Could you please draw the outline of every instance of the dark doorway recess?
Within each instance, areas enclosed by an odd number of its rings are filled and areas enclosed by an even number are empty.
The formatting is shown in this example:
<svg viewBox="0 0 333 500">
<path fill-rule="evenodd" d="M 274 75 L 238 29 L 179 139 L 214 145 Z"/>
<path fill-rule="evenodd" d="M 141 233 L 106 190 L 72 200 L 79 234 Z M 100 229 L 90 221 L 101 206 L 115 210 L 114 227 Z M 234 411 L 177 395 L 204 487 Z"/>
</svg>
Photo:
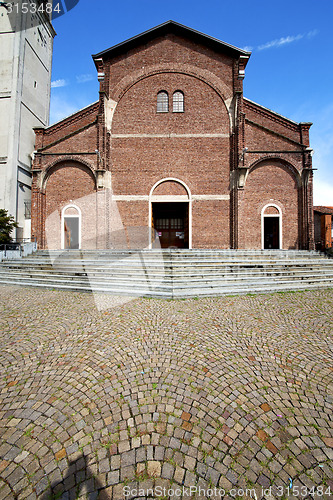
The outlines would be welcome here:
<svg viewBox="0 0 333 500">
<path fill-rule="evenodd" d="M 152 204 L 152 224 L 159 237 L 160 243 L 162 248 L 189 248 L 189 207 L 187 202 L 176 203 L 168 202 L 158 202 Z"/>
<path fill-rule="evenodd" d="M 279 241 L 280 239 L 279 217 L 272 216 L 274 217 L 264 217 L 264 249 L 279 249 L 280 247 Z"/>
</svg>

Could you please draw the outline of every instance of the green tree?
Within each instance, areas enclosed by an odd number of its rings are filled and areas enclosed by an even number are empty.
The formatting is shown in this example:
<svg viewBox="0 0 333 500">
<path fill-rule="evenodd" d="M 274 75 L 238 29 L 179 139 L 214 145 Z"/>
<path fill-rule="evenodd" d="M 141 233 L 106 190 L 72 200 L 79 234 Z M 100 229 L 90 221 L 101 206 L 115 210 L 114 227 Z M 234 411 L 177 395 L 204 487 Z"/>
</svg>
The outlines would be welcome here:
<svg viewBox="0 0 333 500">
<path fill-rule="evenodd" d="M 12 241 L 11 233 L 14 228 L 18 227 L 18 225 L 15 221 L 14 217 L 8 214 L 8 210 L 0 209 L 0 244 L 8 243 Z"/>
</svg>

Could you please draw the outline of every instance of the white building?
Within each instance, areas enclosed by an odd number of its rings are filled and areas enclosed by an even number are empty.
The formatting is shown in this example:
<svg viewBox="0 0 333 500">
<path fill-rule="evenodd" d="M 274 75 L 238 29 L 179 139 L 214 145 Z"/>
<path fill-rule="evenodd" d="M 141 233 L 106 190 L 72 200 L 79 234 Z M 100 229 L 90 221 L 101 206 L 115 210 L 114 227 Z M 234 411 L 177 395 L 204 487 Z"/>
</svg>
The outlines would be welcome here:
<svg viewBox="0 0 333 500">
<path fill-rule="evenodd" d="M 0 208 L 5 208 L 10 214 L 14 216 L 19 225 L 16 234 L 16 238 L 30 238 L 31 169 L 32 154 L 34 150 L 35 135 L 33 127 L 48 126 L 50 96 L 53 41 L 55 33 L 50 20 L 50 16 L 42 12 L 33 12 L 44 2 L 35 0 L 25 3 L 17 2 L 6 6 L 0 5 Z M 23 13 L 23 5 L 26 6 Z"/>
</svg>

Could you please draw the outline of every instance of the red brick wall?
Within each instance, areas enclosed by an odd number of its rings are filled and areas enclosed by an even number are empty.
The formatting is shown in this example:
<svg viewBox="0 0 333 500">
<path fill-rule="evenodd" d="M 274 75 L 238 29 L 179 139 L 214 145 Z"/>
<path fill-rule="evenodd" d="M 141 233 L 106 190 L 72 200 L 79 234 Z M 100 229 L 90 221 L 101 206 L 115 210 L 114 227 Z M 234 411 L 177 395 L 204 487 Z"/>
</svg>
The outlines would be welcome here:
<svg viewBox="0 0 333 500">
<path fill-rule="evenodd" d="M 268 204 L 272 204 L 276 205 L 281 209 L 282 215 L 282 243 L 284 249 L 298 249 L 298 191 L 296 182 L 293 176 L 287 168 L 280 164 L 269 161 L 265 161 L 249 173 L 244 190 L 240 192 L 239 199 L 239 247 L 247 249 L 261 249 L 261 212 L 263 207 Z"/>
<path fill-rule="evenodd" d="M 111 148 L 113 190 L 115 194 L 130 195 L 137 194 L 148 195 L 154 184 L 163 178 L 172 177 L 182 180 L 189 188 L 192 194 L 225 195 L 229 193 L 229 161 L 230 156 L 229 139 L 229 119 L 225 105 L 216 91 L 203 82 L 191 76 L 169 73 L 161 75 L 154 75 L 138 82 L 127 91 L 117 106 L 113 120 L 112 134 L 157 134 L 165 137 L 140 137 L 112 138 L 112 150 Z M 229 202 L 223 202 L 223 219 L 219 220 L 219 230 L 213 229 L 209 221 L 216 218 L 215 206 L 210 202 L 195 202 L 193 206 L 193 244 L 197 247 L 218 247 L 222 244 L 229 246 Z M 161 90 L 165 90 L 169 93 L 170 105 L 170 113 L 156 113 L 156 94 Z M 183 90 L 185 98 L 185 113 L 172 113 L 172 93 L 177 90 Z M 130 224 L 133 217 L 132 211 L 136 209 L 137 203 L 133 202 L 121 209 L 124 225 Z M 193 137 L 193 134 L 223 134 L 224 137 Z M 144 221 L 148 219 L 148 204 L 146 205 Z M 170 137 L 169 134 L 182 134 L 184 137 Z M 164 189 L 162 184 L 157 190 Z M 161 194 L 159 190 L 153 194 Z"/>
<path fill-rule="evenodd" d="M 114 58 L 115 59 L 105 61 L 104 68 L 106 76 L 105 85 L 102 86 L 110 95 L 113 99 L 118 100 L 118 91 L 126 86 L 126 82 L 131 82 L 131 74 L 138 73 L 143 75 L 162 67 L 176 68 L 185 73 L 190 73 L 195 68 L 204 72 L 208 75 L 214 75 L 217 80 L 222 80 L 229 91 L 229 98 L 233 93 L 233 60 L 229 57 L 197 44 L 188 39 L 183 38 L 171 34 L 166 36 L 157 38 L 147 44 L 131 50 L 125 54 Z"/>
<path fill-rule="evenodd" d="M 325 249 L 330 248 L 331 248 L 332 244 L 331 229 L 332 216 L 327 214 L 321 216 L 321 239 L 323 240 Z"/>
<path fill-rule="evenodd" d="M 81 111 L 72 115 L 69 117 L 45 129 L 36 129 L 36 149 L 40 149 L 60 140 L 61 141 L 67 136 L 80 129 L 88 126 L 92 124 L 96 121 L 99 105 L 99 103 L 94 103 Z"/>
<path fill-rule="evenodd" d="M 230 218 L 229 201 L 194 201 L 192 206 L 193 228 L 192 240 L 193 248 L 230 248 Z"/>
<path fill-rule="evenodd" d="M 45 245 L 44 229 L 46 217 L 55 210 L 59 211 L 71 199 L 83 200 L 82 207 L 95 191 L 94 177 L 98 176 L 97 169 L 111 170 L 113 194 L 117 196 L 148 196 L 154 184 L 164 178 L 173 177 L 185 182 L 193 195 L 223 196 L 231 194 L 235 201 L 211 199 L 193 201 L 193 248 L 229 248 L 236 240 L 234 228 L 238 229 L 238 246 L 242 248 L 261 248 L 261 208 L 271 200 L 281 207 L 283 218 L 283 248 L 296 248 L 302 244 L 306 247 L 311 229 L 312 178 L 306 188 L 301 186 L 301 174 L 298 189 L 293 175 L 282 163 L 289 164 L 300 174 L 305 166 L 311 167 L 311 160 L 304 150 L 308 143 L 308 125 L 299 125 L 239 96 L 237 108 L 231 105 L 236 90 L 241 91 L 243 82 L 235 77 L 237 62 L 227 56 L 175 35 L 167 35 L 140 46 L 104 62 L 105 79 L 101 83 L 100 101 L 51 127 L 37 130 L 36 147 L 39 153 L 34 162 L 32 233 L 38 236 L 40 246 Z M 149 200 L 117 202 L 117 229 L 119 233 L 117 245 L 127 244 L 134 234 L 134 227 L 148 226 Z M 87 169 L 75 167 L 69 162 L 67 167 L 54 171 L 46 186 L 40 184 L 43 173 L 58 161 L 63 162 L 67 158 L 85 163 L 94 171 L 89 175 Z M 104 237 L 99 239 L 99 245 L 107 245 L 110 215 L 107 201 L 103 204 L 103 210 L 96 210 L 95 226 L 103 227 Z M 156 95 L 161 89 L 169 93 L 169 113 L 156 113 Z M 185 98 L 185 113 L 172 113 L 172 95 L 175 90 L 182 90 Z M 243 190 L 237 190 L 238 166 L 252 168 L 258 160 L 263 163 L 250 172 Z M 105 124 L 104 99 L 117 101 L 112 121 Z M 154 194 L 185 194 L 184 188 L 161 184 Z M 89 237 L 93 234 L 93 227 L 83 226 Z M 129 229 L 132 236 L 122 230 L 122 225 Z M 144 247 L 146 236 L 140 236 Z M 274 165 L 274 157 L 282 166 Z M 225 101 L 231 110 L 229 115 Z M 232 116 L 236 108 L 238 116 Z M 241 155 L 246 146 L 247 152 Z"/>
<path fill-rule="evenodd" d="M 67 205 L 73 204 L 81 210 L 82 218 L 82 248 L 95 248 L 97 218 L 96 195 L 95 182 L 93 177 L 86 168 L 73 162 L 67 162 L 58 167 L 53 170 L 46 183 L 45 196 L 45 237 L 49 248 L 60 248 L 61 240 L 61 217 L 62 209 Z"/>
<path fill-rule="evenodd" d="M 252 122 L 260 125 L 264 128 L 269 129 L 282 136 L 287 137 L 292 141 L 299 143 L 301 142 L 301 130 L 299 124 L 291 121 L 267 109 L 257 105 L 246 99 L 244 99 L 244 110 L 247 123 Z M 254 133 L 258 132 L 257 128 L 255 128 Z M 277 136 L 275 136 L 275 137 L 277 141 Z"/>
<path fill-rule="evenodd" d="M 188 195 L 187 191 L 183 185 L 178 182 L 172 181 L 165 181 L 167 182 L 163 182 L 156 187 L 153 192 L 153 195 L 170 195 L 175 195 L 188 196 Z"/>
<path fill-rule="evenodd" d="M 82 166 L 73 162 L 67 162 L 54 169 L 48 179 L 46 185 L 46 217 L 56 210 L 60 210 L 72 200 L 73 201 L 95 192 L 95 182 L 91 174 Z"/>
<path fill-rule="evenodd" d="M 211 133 L 229 133 L 229 122 L 225 105 L 215 91 L 205 83 L 191 76 L 171 73 L 154 75 L 141 80 L 131 87 L 121 99 L 117 106 L 112 125 L 112 134 L 126 133 L 131 134 L 166 134 L 175 133 L 179 134 L 194 133 L 206 134 Z M 156 94 L 161 90 L 166 90 L 169 95 L 169 113 L 156 113 Z M 178 90 L 184 91 L 185 113 L 172 113 L 172 94 Z"/>
</svg>

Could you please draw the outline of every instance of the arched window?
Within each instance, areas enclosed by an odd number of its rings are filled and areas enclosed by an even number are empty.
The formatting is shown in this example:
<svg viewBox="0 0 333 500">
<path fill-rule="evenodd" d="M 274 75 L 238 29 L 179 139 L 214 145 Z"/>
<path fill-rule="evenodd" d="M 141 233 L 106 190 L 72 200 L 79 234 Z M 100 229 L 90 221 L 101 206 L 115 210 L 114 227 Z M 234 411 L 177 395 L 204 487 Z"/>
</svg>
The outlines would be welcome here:
<svg viewBox="0 0 333 500">
<path fill-rule="evenodd" d="M 167 113 L 169 110 L 169 102 L 168 93 L 165 91 L 159 91 L 157 95 L 157 112 L 162 113 Z"/>
<path fill-rule="evenodd" d="M 173 112 L 184 112 L 184 96 L 183 92 L 179 91 L 175 91 L 173 95 Z"/>
</svg>

